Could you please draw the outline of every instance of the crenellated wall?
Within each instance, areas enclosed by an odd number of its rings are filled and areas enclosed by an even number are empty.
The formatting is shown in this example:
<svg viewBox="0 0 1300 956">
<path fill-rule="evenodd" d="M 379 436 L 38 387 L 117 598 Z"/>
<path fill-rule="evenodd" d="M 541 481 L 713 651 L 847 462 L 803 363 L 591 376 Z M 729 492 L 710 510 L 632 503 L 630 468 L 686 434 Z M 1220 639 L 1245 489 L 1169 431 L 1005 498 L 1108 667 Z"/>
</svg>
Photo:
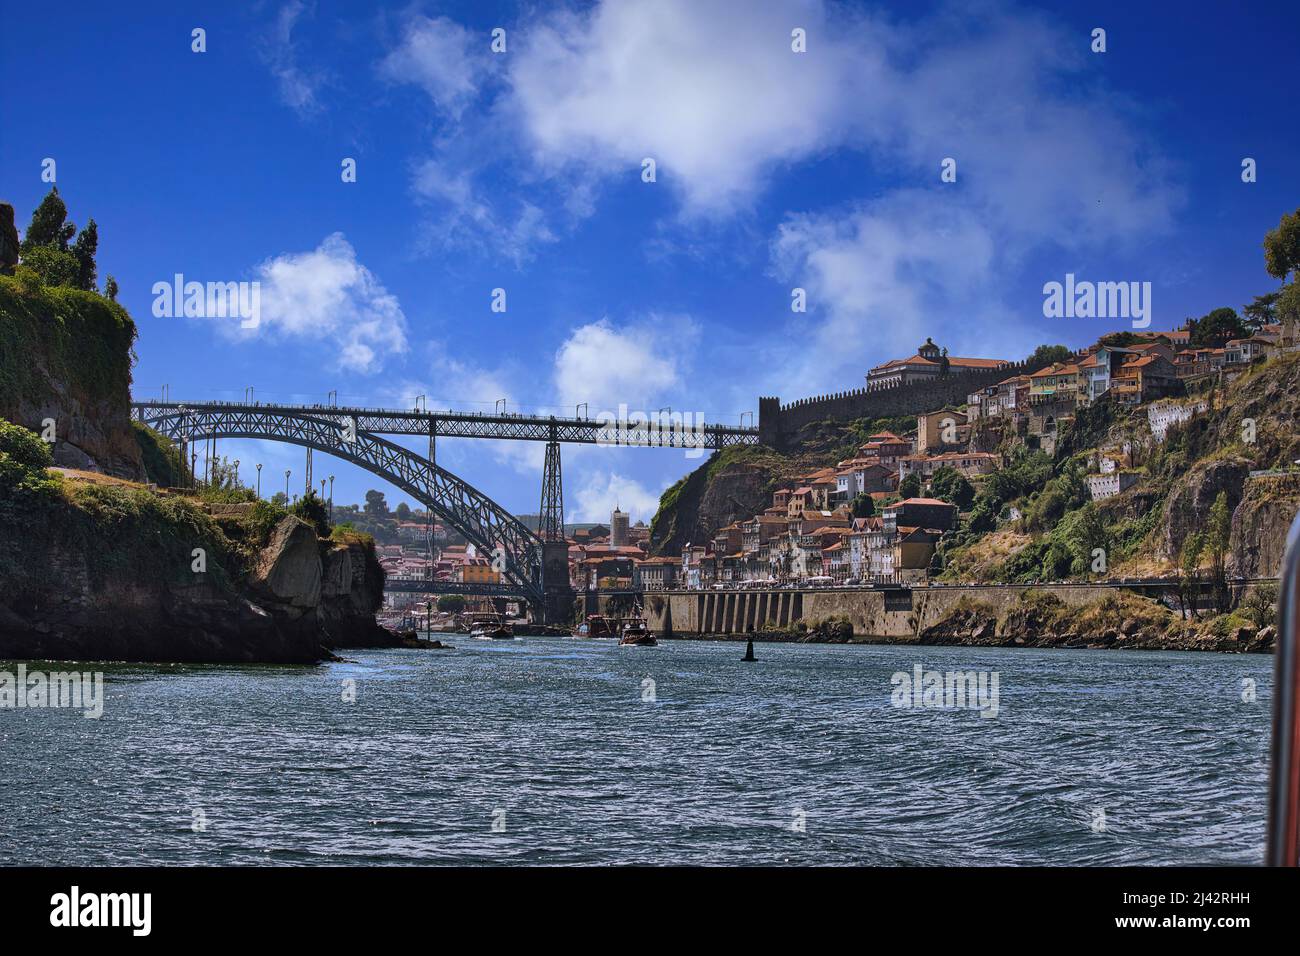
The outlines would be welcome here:
<svg viewBox="0 0 1300 956">
<path fill-rule="evenodd" d="M 870 387 L 800 399 L 783 406 L 777 397 L 761 397 L 759 420 L 760 441 L 772 447 L 783 448 L 799 429 L 812 422 L 826 420 L 845 421 L 922 413 L 964 403 L 970 393 L 1016 375 L 1031 374 L 1044 366 L 1024 360 L 993 369 L 952 373 L 944 378 L 894 387 Z"/>
</svg>

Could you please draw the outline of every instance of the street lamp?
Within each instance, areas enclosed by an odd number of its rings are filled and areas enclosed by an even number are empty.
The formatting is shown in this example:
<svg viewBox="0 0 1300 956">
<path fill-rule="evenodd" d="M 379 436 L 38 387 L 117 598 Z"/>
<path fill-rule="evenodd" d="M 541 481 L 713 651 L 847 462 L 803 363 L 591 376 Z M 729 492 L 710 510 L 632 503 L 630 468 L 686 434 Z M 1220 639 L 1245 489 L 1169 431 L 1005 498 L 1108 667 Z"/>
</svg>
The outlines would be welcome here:
<svg viewBox="0 0 1300 956">
<path fill-rule="evenodd" d="M 335 476 L 332 475 L 328 476 L 329 484 L 329 495 L 328 499 L 329 505 L 329 518 L 332 523 L 332 498 L 333 484 Z"/>
<path fill-rule="evenodd" d="M 431 623 L 432 609 L 433 605 L 432 601 L 426 601 L 426 640 L 431 640 Z"/>
<path fill-rule="evenodd" d="M 289 503 L 289 497 L 290 493 L 289 488 L 289 480 L 291 473 L 291 469 L 286 469 L 285 474 L 285 487 L 286 507 Z"/>
<path fill-rule="evenodd" d="M 262 464 L 257 462 L 256 466 L 257 476 L 257 488 L 256 493 L 258 498 L 260 499 L 260 473 L 262 469 Z"/>
<path fill-rule="evenodd" d="M 234 487 L 239 488 L 239 474 L 240 460 L 236 458 L 233 463 L 234 467 Z"/>
</svg>

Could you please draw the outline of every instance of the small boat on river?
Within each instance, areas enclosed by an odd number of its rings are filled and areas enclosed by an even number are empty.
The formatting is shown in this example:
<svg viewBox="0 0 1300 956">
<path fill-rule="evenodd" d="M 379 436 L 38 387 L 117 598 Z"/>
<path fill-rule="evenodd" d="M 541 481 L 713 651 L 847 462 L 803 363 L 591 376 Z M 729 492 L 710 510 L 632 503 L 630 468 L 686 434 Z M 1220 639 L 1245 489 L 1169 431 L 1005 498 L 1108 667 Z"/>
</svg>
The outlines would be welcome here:
<svg viewBox="0 0 1300 956">
<path fill-rule="evenodd" d="M 633 616 L 624 620 L 621 633 L 620 645 L 637 646 L 656 646 L 657 642 L 641 615 L 639 607 L 634 612 Z"/>
<path fill-rule="evenodd" d="M 478 639 L 513 639 L 514 635 L 513 627 L 499 614 L 488 613 L 474 615 L 470 628 L 471 636 Z"/>
</svg>

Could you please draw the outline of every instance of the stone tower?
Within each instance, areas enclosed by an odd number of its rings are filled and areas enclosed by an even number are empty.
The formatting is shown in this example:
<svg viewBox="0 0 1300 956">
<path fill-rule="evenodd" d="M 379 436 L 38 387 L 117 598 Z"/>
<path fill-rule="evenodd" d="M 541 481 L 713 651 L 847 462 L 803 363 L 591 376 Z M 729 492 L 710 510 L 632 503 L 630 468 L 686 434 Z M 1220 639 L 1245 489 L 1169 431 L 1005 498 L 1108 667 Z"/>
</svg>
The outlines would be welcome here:
<svg viewBox="0 0 1300 956">
<path fill-rule="evenodd" d="M 628 514 L 621 511 L 617 504 L 611 515 L 611 532 L 610 543 L 612 547 L 624 547 L 629 545 L 629 527 L 630 519 Z"/>
</svg>

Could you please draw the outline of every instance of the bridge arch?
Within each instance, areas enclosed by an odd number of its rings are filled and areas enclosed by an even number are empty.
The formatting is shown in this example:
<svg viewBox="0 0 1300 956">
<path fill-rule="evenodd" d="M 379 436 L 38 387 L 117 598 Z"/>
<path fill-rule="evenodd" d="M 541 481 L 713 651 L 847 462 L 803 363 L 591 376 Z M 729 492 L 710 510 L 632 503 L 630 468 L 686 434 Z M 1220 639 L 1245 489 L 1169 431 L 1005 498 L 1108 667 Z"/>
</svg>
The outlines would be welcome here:
<svg viewBox="0 0 1300 956">
<path fill-rule="evenodd" d="M 518 519 L 462 479 L 404 447 L 366 432 L 356 432 L 352 441 L 339 421 L 301 414 L 236 407 L 208 407 L 176 409 L 157 409 L 137 406 L 132 409 L 134 419 L 178 443 L 213 438 L 238 438 L 277 441 L 322 451 L 367 470 L 416 498 L 461 534 L 483 554 L 493 556 L 499 546 L 504 560 L 503 578 L 536 607 L 543 607 L 547 589 L 543 577 L 543 541 Z"/>
</svg>

